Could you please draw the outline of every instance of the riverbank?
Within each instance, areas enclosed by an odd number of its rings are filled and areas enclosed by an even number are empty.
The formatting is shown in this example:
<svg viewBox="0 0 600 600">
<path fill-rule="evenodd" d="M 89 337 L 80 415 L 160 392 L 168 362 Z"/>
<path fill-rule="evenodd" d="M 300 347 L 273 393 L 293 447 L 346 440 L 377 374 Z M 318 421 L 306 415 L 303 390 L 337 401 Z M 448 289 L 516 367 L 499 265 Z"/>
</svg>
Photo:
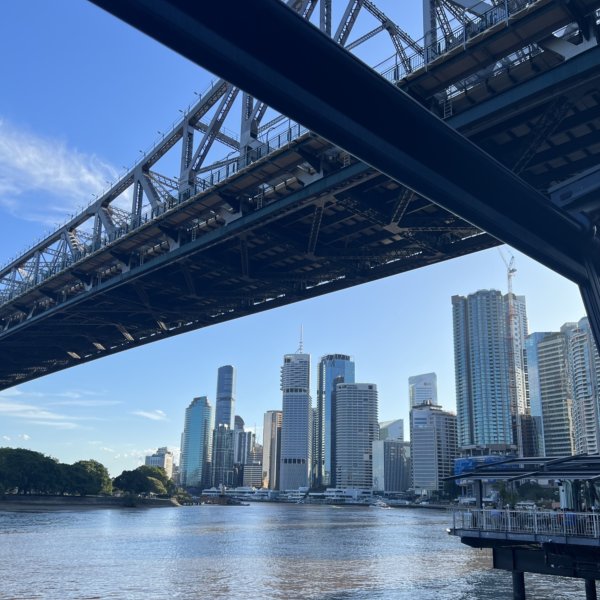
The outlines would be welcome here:
<svg viewBox="0 0 600 600">
<path fill-rule="evenodd" d="M 87 496 L 83 497 L 75 496 L 10 495 L 0 496 L 0 511 L 17 511 L 21 512 L 32 511 L 64 511 L 98 509 L 105 508 L 129 508 L 133 507 L 146 508 L 158 508 L 179 506 L 176 500 L 164 498 L 146 498 L 126 496 L 122 497 L 100 496 Z"/>
</svg>

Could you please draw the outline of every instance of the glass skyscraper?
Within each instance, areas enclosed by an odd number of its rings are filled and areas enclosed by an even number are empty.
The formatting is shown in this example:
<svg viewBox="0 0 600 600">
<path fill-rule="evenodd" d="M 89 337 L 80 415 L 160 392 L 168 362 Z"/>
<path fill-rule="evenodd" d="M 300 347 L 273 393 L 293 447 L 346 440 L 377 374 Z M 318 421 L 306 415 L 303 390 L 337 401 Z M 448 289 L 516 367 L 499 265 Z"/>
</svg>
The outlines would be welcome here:
<svg viewBox="0 0 600 600">
<path fill-rule="evenodd" d="M 213 432 L 212 465 L 212 486 L 217 487 L 223 486 L 228 487 L 233 487 L 236 483 L 234 469 L 234 432 L 226 425 L 221 424 L 216 426 Z"/>
<path fill-rule="evenodd" d="M 180 477 L 181 485 L 185 487 L 201 487 L 210 483 L 211 473 L 212 435 L 214 420 L 213 409 L 207 397 L 203 396 L 194 398 L 186 410 L 184 430 L 182 437 L 182 444 L 180 464 Z"/>
<path fill-rule="evenodd" d="M 234 367 L 230 365 L 219 367 L 218 372 L 216 402 L 215 426 L 223 425 L 227 425 L 230 429 L 234 429 L 235 405 L 235 398 L 236 376 Z"/>
<path fill-rule="evenodd" d="M 310 391 L 310 354 L 297 353 L 285 355 L 281 373 L 282 409 L 283 417 L 281 437 L 280 482 L 279 490 L 296 489 L 300 487 L 308 487 L 311 481 L 312 463 L 312 413 Z"/>
<path fill-rule="evenodd" d="M 539 363 L 538 344 L 551 334 L 550 332 L 535 332 L 527 336 L 525 343 L 525 352 L 527 364 L 527 373 L 529 397 L 530 410 L 533 423 L 535 441 L 538 456 L 546 456 L 545 451 L 542 404 L 539 374 Z"/>
<path fill-rule="evenodd" d="M 335 487 L 335 454 L 336 434 L 335 430 L 336 408 L 336 383 L 355 383 L 355 365 L 350 356 L 342 354 L 332 354 L 321 357 L 318 365 L 317 384 L 317 415 L 315 448 L 317 453 L 315 462 L 317 471 L 315 478 L 317 485 Z"/>
<path fill-rule="evenodd" d="M 482 448 L 492 452 L 505 452 L 524 447 L 521 432 L 521 416 L 529 413 L 526 395 L 526 372 L 523 348 L 527 330 L 525 297 L 504 295 L 496 290 L 481 290 L 466 297 L 452 296 L 455 365 L 458 423 L 458 444 L 461 449 Z"/>
</svg>

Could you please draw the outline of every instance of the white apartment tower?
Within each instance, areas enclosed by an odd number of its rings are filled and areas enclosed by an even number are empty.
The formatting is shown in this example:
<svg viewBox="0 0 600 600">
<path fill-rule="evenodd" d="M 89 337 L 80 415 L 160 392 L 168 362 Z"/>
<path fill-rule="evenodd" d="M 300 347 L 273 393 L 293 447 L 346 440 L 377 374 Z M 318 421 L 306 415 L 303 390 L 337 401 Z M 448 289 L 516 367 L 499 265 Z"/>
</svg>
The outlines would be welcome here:
<svg viewBox="0 0 600 600">
<path fill-rule="evenodd" d="M 600 454 L 600 434 L 599 427 L 600 423 L 599 404 L 600 378 L 600 360 L 588 319 L 583 317 L 574 327 L 570 328 L 567 334 L 568 338 L 569 366 L 571 374 L 573 399 L 572 412 L 574 430 L 573 435 L 576 454 Z"/>
<path fill-rule="evenodd" d="M 412 482 L 415 492 L 422 495 L 430 495 L 435 492 L 444 492 L 444 478 L 453 475 L 454 461 L 457 455 L 457 419 L 455 414 L 445 411 L 440 407 L 428 403 L 413 407 L 410 414 L 412 477 Z"/>
<path fill-rule="evenodd" d="M 281 369 L 282 415 L 280 471 L 279 490 L 286 490 L 309 486 L 311 481 L 312 467 L 312 419 L 313 413 L 311 405 L 310 386 L 310 355 L 300 352 L 295 354 L 288 354 L 284 356 L 284 363 Z"/>
<path fill-rule="evenodd" d="M 572 387 L 569 375 L 568 352 L 568 342 L 567 333 L 573 324 L 567 324 L 558 332 L 548 333 L 537 345 L 539 388 L 542 414 L 545 457 L 559 457 L 572 455 L 574 451 L 572 408 Z"/>
<path fill-rule="evenodd" d="M 173 453 L 166 447 L 161 447 L 153 454 L 145 457 L 145 465 L 159 467 L 163 469 L 170 480 L 173 476 Z"/>
<path fill-rule="evenodd" d="M 526 370 L 523 350 L 527 329 L 525 301 L 524 296 L 504 295 L 496 290 L 481 290 L 466 297 L 452 296 L 459 447 L 466 450 L 473 446 L 499 452 L 511 451 L 518 447 L 522 450 L 525 444 L 520 431 L 521 419 L 529 413 L 526 392 Z"/>
<path fill-rule="evenodd" d="M 378 439 L 379 430 L 378 421 L 378 397 L 376 385 L 367 383 L 337 383 L 336 391 L 336 486 L 340 488 L 371 489 L 373 482 L 373 463 L 372 456 L 373 442 Z"/>
</svg>

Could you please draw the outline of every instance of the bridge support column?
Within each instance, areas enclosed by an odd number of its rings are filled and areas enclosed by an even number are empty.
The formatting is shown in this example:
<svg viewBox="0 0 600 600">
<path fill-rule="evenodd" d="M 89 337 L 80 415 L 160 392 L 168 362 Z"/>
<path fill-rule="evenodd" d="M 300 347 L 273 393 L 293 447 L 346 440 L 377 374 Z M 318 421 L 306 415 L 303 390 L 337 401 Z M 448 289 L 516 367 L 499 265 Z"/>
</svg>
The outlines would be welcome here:
<svg viewBox="0 0 600 600">
<path fill-rule="evenodd" d="M 513 600 L 526 600 L 525 588 L 524 575 L 524 571 L 512 571 L 513 591 Z"/>
<path fill-rule="evenodd" d="M 586 600 L 597 600 L 596 582 L 592 579 L 586 579 L 585 584 Z"/>
</svg>

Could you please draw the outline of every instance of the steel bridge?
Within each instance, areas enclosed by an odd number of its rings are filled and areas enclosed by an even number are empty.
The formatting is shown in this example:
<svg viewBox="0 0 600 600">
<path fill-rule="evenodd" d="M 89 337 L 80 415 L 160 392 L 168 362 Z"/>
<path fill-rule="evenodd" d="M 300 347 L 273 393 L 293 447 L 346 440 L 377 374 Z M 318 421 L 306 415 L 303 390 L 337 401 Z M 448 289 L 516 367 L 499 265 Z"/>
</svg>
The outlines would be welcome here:
<svg viewBox="0 0 600 600">
<path fill-rule="evenodd" d="M 95 202 L 0 270 L 0 389 L 91 360 L 169 336 L 445 260 L 507 242 L 579 284 L 592 323 L 599 332 L 598 246 L 595 238 L 600 180 L 600 48 L 598 44 L 598 0 L 424 0 L 424 38 L 415 41 L 370 0 L 351 0 L 334 28 L 331 0 L 265 0 L 259 4 L 224 1 L 194 8 L 179 0 L 93 1 L 183 54 L 222 75 L 142 159 Z M 351 55 L 376 36 L 386 36 L 393 54 L 372 68 Z M 181 170 L 178 178 L 166 177 L 160 170 L 165 158 L 175 156 Z M 359 29 L 361 15 L 367 15 L 374 27 Z M 227 125 L 234 116 L 242 125 L 235 134 Z M 328 64 L 322 74 L 307 65 Z"/>
</svg>

